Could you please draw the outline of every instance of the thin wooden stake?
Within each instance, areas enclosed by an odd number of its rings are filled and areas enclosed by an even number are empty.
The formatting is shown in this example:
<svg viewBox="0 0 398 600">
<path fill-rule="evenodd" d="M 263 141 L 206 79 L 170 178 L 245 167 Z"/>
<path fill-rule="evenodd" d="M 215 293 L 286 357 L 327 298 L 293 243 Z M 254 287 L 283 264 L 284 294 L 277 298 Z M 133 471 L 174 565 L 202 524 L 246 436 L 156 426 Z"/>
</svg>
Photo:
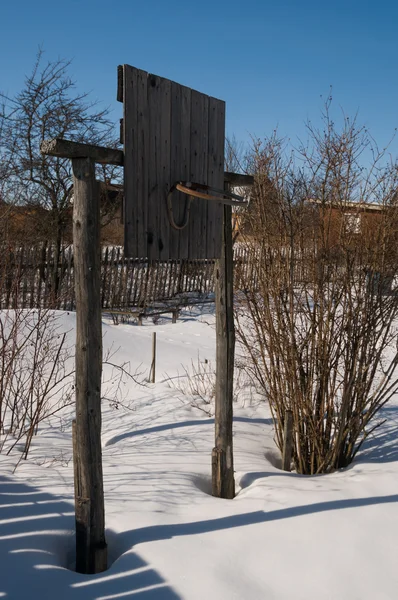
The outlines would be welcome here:
<svg viewBox="0 0 398 600">
<path fill-rule="evenodd" d="M 152 354 L 151 375 L 151 382 L 155 384 L 156 364 L 156 332 L 153 332 L 152 337 Z"/>
<path fill-rule="evenodd" d="M 283 453 L 282 456 L 282 470 L 290 472 L 291 470 L 291 461 L 293 445 L 293 412 L 290 410 L 286 410 L 285 414 L 284 431 Z"/>
</svg>

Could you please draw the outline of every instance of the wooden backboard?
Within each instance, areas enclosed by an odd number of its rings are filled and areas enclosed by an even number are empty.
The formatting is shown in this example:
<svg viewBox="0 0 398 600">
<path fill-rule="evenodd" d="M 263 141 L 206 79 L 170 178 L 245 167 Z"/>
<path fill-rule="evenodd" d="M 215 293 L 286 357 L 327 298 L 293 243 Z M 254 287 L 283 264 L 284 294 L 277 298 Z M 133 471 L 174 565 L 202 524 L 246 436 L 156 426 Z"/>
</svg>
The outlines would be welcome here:
<svg viewBox="0 0 398 600">
<path fill-rule="evenodd" d="M 158 260 L 189 258 L 219 258 L 221 249 L 222 203 L 194 198 L 191 204 L 188 224 L 183 230 L 176 230 L 170 224 L 167 206 L 167 194 L 174 183 L 181 181 L 190 181 L 223 189 L 224 175 L 225 103 L 167 79 L 151 74 L 128 65 L 118 67 L 118 98 L 124 105 L 122 133 L 124 147 L 125 245 L 125 255 L 131 257 L 145 257 Z M 181 222 L 187 196 L 176 191 L 173 195 L 173 212 L 176 222 Z"/>
</svg>

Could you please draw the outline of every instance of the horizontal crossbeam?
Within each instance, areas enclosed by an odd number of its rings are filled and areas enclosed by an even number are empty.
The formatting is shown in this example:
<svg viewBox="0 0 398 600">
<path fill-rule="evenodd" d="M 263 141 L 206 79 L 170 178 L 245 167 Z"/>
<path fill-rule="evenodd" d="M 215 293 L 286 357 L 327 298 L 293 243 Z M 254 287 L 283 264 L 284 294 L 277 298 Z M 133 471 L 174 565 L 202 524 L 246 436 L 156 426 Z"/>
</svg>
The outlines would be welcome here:
<svg viewBox="0 0 398 600">
<path fill-rule="evenodd" d="M 120 150 L 99 146 L 81 143 L 60 138 L 42 141 L 40 148 L 42 154 L 63 158 L 91 158 L 96 162 L 102 164 L 110 164 L 122 166 L 124 161 L 123 152 Z"/>
<path fill-rule="evenodd" d="M 106 147 L 99 146 L 81 143 L 61 138 L 56 138 L 43 141 L 40 148 L 42 154 L 63 158 L 91 158 L 96 162 L 102 164 L 111 164 L 121 166 L 124 164 L 124 156 L 123 151 Z M 234 186 L 249 186 L 254 184 L 254 176 L 228 172 L 224 172 L 224 182 Z"/>
<path fill-rule="evenodd" d="M 250 186 L 254 184 L 254 177 L 250 175 L 228 172 L 224 172 L 224 182 L 229 184 L 233 186 Z"/>
</svg>

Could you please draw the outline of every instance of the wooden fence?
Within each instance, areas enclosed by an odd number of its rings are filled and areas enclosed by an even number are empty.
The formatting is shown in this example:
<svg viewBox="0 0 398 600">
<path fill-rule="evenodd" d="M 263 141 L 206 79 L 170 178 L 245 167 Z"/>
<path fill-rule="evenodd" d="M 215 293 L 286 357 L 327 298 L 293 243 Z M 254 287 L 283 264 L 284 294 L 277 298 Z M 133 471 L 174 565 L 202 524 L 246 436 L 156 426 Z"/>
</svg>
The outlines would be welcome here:
<svg viewBox="0 0 398 600">
<path fill-rule="evenodd" d="M 157 302 L 194 294 L 205 296 L 214 291 L 214 260 L 171 260 L 164 262 L 124 258 L 122 249 L 118 247 L 107 247 L 102 249 L 101 272 L 101 308 L 119 308 L 135 306 L 143 307 Z M 66 310 L 75 310 L 73 246 L 62 247 L 57 260 L 53 246 L 6 247 L 0 248 L 0 308 L 28 308 L 49 307 Z"/>
<path fill-rule="evenodd" d="M 157 302 L 163 302 L 180 297 L 182 302 L 186 302 L 187 296 L 197 295 L 203 297 L 213 293 L 215 288 L 214 269 L 215 260 L 190 260 L 148 261 L 144 259 L 126 259 L 121 247 L 106 247 L 102 249 L 101 266 L 101 304 L 103 309 L 150 306 Z M 45 245 L 14 247 L 6 246 L 0 247 L 0 308 L 30 308 L 47 307 L 66 310 L 75 310 L 73 246 L 62 247 L 57 258 L 54 247 Z M 234 249 L 235 277 L 234 285 L 236 289 L 256 289 L 259 256 L 251 250 L 237 245 Z M 309 276 L 306 272 L 306 261 L 299 260 L 295 268 L 295 281 L 303 281 Z M 268 260 L 264 257 L 260 260 Z"/>
</svg>

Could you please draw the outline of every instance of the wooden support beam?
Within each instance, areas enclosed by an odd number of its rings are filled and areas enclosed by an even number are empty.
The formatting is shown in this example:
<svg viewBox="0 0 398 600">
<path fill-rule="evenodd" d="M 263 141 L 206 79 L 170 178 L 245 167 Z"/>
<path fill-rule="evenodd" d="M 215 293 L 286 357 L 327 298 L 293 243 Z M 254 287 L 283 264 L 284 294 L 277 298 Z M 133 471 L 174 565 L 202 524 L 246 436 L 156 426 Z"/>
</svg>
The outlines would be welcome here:
<svg viewBox="0 0 398 600">
<path fill-rule="evenodd" d="M 123 97 L 124 93 L 123 88 L 124 88 L 123 69 L 123 65 L 119 65 L 117 68 L 117 101 L 122 102 L 123 102 Z"/>
<path fill-rule="evenodd" d="M 231 206 L 224 204 L 224 219 L 221 252 L 221 258 L 216 261 L 216 377 L 215 404 L 215 446 L 212 452 L 212 494 L 217 497 L 229 499 L 234 498 L 235 490 L 233 455 L 233 388 L 235 337 L 233 306 L 233 262 L 232 239 L 232 221 Z"/>
<path fill-rule="evenodd" d="M 250 175 L 235 173 L 228 172 L 224 172 L 224 182 L 232 186 L 250 186 L 254 184 L 254 177 Z"/>
<path fill-rule="evenodd" d="M 107 569 L 107 547 L 105 539 L 105 527 L 101 435 L 101 382 L 102 360 L 102 334 L 100 280 L 100 207 L 95 176 L 95 164 L 93 158 L 74 158 L 72 162 L 74 192 L 73 215 L 74 267 L 75 276 L 76 320 L 76 421 L 74 436 L 75 491 L 76 519 L 76 571 L 83 573 L 97 573 Z"/>
<path fill-rule="evenodd" d="M 105 164 L 111 164 L 123 166 L 124 162 L 124 152 L 121 150 L 81 143 L 61 138 L 55 138 L 50 140 L 46 140 L 41 143 L 40 149 L 42 154 L 63 158 L 92 158 L 96 163 Z M 249 186 L 254 184 L 254 177 L 249 175 L 229 172 L 224 172 L 224 182 L 232 186 Z"/>
<path fill-rule="evenodd" d="M 91 158 L 95 163 L 123 166 L 124 158 L 123 152 L 119 150 L 100 146 L 90 145 L 59 138 L 46 140 L 41 143 L 40 149 L 42 154 L 63 158 Z"/>
</svg>

